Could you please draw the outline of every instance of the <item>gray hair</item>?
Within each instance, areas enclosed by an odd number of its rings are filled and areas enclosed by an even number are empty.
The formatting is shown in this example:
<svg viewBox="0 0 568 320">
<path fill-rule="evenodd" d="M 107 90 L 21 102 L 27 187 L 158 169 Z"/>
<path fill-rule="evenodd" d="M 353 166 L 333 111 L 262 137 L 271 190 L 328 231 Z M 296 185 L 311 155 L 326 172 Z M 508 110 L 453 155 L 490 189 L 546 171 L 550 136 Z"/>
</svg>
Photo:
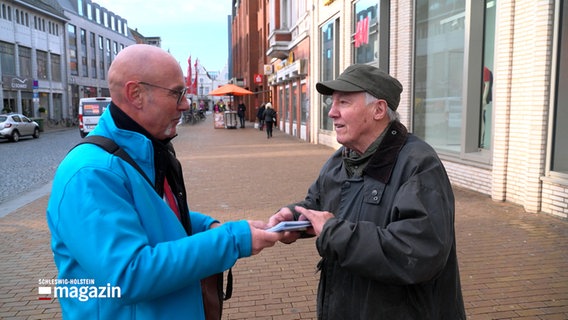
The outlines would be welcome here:
<svg viewBox="0 0 568 320">
<path fill-rule="evenodd" d="M 398 121 L 399 119 L 399 115 L 397 111 L 393 110 L 389 107 L 387 107 L 387 114 L 391 122 L 392 121 Z M 365 92 L 365 104 L 367 105 L 379 99 L 378 99 L 369 93 L 367 92 Z"/>
</svg>

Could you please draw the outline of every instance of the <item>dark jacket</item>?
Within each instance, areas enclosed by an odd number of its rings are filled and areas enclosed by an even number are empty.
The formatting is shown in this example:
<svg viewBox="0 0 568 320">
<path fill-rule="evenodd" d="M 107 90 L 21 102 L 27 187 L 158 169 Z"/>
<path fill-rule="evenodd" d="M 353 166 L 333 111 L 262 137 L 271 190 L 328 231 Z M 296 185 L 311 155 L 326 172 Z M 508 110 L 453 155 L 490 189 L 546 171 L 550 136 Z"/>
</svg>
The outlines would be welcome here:
<svg viewBox="0 0 568 320">
<path fill-rule="evenodd" d="M 275 110 L 271 108 L 266 108 L 266 109 L 263 114 L 263 118 L 265 122 L 274 122 L 273 120 L 276 116 L 277 114 Z"/>
<path fill-rule="evenodd" d="M 348 178 L 342 157 L 345 148 L 340 148 L 324 165 L 317 179 L 309 189 L 306 198 L 299 205 L 312 209 L 331 212 L 336 216 L 327 221 L 316 243 L 317 249 L 322 258 L 318 266 L 321 270 L 317 307 L 319 319 L 440 319 L 457 320 L 465 318 L 456 251 L 454 223 L 454 198 L 452 188 L 444 168 L 435 151 L 426 143 L 408 132 L 400 122 L 392 122 L 381 144 L 360 178 Z"/>
<path fill-rule="evenodd" d="M 264 121 L 264 117 L 263 117 L 265 109 L 265 106 L 264 105 L 262 106 L 258 109 L 257 116 L 258 119 L 259 117 L 259 120 Z"/>
<path fill-rule="evenodd" d="M 245 116 L 246 106 L 245 107 L 244 103 L 239 103 L 237 107 L 237 114 L 239 117 L 243 117 Z"/>
</svg>

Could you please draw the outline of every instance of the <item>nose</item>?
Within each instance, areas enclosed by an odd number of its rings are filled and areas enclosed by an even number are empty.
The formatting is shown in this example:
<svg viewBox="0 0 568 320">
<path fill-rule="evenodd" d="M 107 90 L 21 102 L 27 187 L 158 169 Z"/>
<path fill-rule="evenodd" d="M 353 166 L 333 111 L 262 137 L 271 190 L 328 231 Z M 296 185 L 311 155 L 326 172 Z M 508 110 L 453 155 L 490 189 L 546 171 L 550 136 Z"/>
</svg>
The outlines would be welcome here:
<svg viewBox="0 0 568 320">
<path fill-rule="evenodd" d="M 335 106 L 335 102 L 332 102 L 330 110 L 328 112 L 328 117 L 334 119 L 332 118 L 337 118 L 339 115 L 337 108 Z"/>
<path fill-rule="evenodd" d="M 179 106 L 178 107 L 179 109 L 183 111 L 188 110 L 189 110 L 190 106 L 189 101 L 187 98 L 183 98 Z"/>
</svg>

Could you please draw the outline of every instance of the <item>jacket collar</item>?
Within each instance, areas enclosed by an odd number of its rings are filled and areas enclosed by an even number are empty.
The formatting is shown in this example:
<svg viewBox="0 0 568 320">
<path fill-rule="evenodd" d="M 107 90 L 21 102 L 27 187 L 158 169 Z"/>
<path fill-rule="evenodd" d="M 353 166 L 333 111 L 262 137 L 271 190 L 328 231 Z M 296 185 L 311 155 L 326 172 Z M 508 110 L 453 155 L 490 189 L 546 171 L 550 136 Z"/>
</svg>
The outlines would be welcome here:
<svg viewBox="0 0 568 320">
<path fill-rule="evenodd" d="M 385 184 L 389 182 L 391 175 L 399 153 L 406 141 L 409 133 L 404 125 L 398 121 L 394 121 L 385 129 L 386 131 L 383 140 L 367 166 L 364 170 L 364 173 L 377 180 Z"/>
</svg>

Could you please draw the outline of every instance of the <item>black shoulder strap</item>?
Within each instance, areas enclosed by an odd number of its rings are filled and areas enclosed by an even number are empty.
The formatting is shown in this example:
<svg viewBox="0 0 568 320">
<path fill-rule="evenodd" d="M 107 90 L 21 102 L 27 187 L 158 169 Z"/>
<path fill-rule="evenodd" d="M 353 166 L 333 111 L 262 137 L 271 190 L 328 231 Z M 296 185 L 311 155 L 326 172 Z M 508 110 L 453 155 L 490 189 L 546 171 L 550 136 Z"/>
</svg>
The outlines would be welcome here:
<svg viewBox="0 0 568 320">
<path fill-rule="evenodd" d="M 111 139 L 107 138 L 103 136 L 95 135 L 89 135 L 80 142 L 73 147 L 76 147 L 82 144 L 90 143 L 98 146 L 109 153 L 121 158 L 128 163 L 138 171 L 145 179 L 149 184 L 153 186 L 152 182 L 145 173 L 136 162 L 132 159 L 128 153 L 121 148 Z"/>
</svg>

